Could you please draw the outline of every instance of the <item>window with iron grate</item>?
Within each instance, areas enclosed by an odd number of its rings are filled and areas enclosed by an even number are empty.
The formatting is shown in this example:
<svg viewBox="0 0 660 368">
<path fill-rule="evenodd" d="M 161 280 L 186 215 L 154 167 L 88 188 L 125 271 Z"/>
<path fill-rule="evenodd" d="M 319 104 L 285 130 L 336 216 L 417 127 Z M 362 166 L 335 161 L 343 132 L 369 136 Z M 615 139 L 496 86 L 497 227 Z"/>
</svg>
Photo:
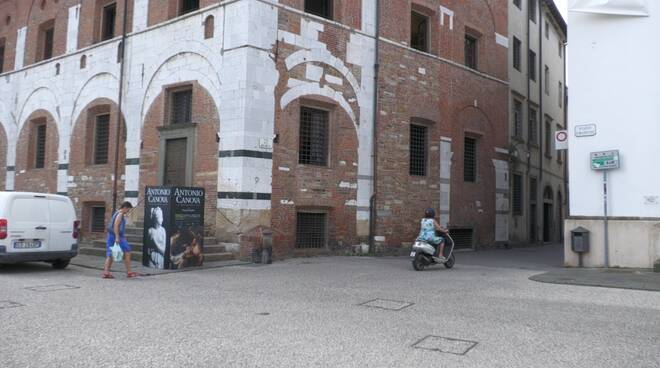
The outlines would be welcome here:
<svg viewBox="0 0 660 368">
<path fill-rule="evenodd" d="M 179 15 L 182 15 L 195 11 L 199 9 L 199 0 L 180 0 L 179 13 Z"/>
<path fill-rule="evenodd" d="M 520 71 L 521 67 L 521 41 L 514 36 L 513 43 L 513 66 L 516 70 Z"/>
<path fill-rule="evenodd" d="M 538 145 L 538 137 L 537 139 L 538 134 L 537 132 L 538 128 L 537 113 L 536 109 L 530 107 L 528 110 L 528 141 L 532 144 Z"/>
<path fill-rule="evenodd" d="M 413 11 L 411 14 L 411 35 L 410 46 L 413 48 L 423 52 L 429 52 L 429 36 L 428 38 L 429 30 L 429 25 L 428 17 L 419 13 Z"/>
<path fill-rule="evenodd" d="M 328 160 L 328 112 L 322 110 L 306 107 L 301 107 L 300 114 L 299 160 L 299 164 L 306 164 L 322 166 L 327 166 Z"/>
<path fill-rule="evenodd" d="M 523 119 L 522 102 L 514 99 L 513 114 L 513 136 L 516 138 L 523 139 Z"/>
<path fill-rule="evenodd" d="M 94 158 L 93 163 L 97 165 L 102 164 L 108 164 L 109 131 L 110 121 L 110 114 L 104 114 L 96 116 L 94 131 Z"/>
<path fill-rule="evenodd" d="M 5 43 L 4 39 L 0 39 L 0 73 L 3 73 L 4 71 L 4 66 L 5 48 Z"/>
<path fill-rule="evenodd" d="M 417 176 L 425 176 L 427 168 L 427 127 L 422 125 L 410 124 L 410 143 L 409 152 L 410 156 L 409 159 L 410 161 L 409 174 Z"/>
<path fill-rule="evenodd" d="M 466 34 L 465 37 L 465 65 L 470 68 L 477 69 L 478 63 L 478 40 L 476 37 Z"/>
<path fill-rule="evenodd" d="M 522 215 L 522 200 L 523 196 L 522 191 L 522 176 L 517 174 L 512 174 L 512 207 L 513 215 Z"/>
<path fill-rule="evenodd" d="M 473 248 L 473 229 L 469 228 L 451 228 L 449 233 L 451 237 L 454 241 L 454 247 L 457 249 Z"/>
<path fill-rule="evenodd" d="M 325 248 L 326 244 L 326 235 L 327 215 L 323 213 L 297 212 L 296 235 L 296 248 Z"/>
<path fill-rule="evenodd" d="M 170 124 L 188 124 L 192 122 L 192 88 L 189 89 L 172 91 L 170 94 Z"/>
<path fill-rule="evenodd" d="M 93 232 L 105 232 L 105 206 L 95 206 L 91 208 L 90 230 Z"/>
<path fill-rule="evenodd" d="M 101 41 L 108 40 L 114 38 L 115 33 L 116 15 L 116 3 L 112 3 L 104 7 L 102 11 L 101 36 Z"/>
<path fill-rule="evenodd" d="M 476 173 L 477 151 L 476 153 L 477 145 L 477 139 L 469 137 L 465 137 L 464 144 L 464 181 L 469 182 L 476 182 Z"/>
<path fill-rule="evenodd" d="M 38 169 L 45 167 L 46 145 L 46 138 L 47 128 L 45 123 L 42 123 L 35 126 L 35 158 L 34 167 Z"/>
<path fill-rule="evenodd" d="M 333 0 L 305 0 L 304 6 L 305 12 L 329 19 L 333 19 Z"/>
</svg>

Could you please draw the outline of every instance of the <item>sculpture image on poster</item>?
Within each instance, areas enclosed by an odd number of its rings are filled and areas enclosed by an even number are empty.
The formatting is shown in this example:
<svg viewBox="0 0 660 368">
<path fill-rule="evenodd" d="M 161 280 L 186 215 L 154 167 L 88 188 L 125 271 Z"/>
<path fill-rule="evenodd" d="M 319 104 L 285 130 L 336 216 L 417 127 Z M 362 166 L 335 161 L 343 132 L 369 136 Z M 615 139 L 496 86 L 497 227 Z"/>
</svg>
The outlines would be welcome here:
<svg viewBox="0 0 660 368">
<path fill-rule="evenodd" d="M 142 262 L 144 266 L 160 269 L 168 268 L 168 227 L 170 223 L 171 204 L 171 189 L 166 187 L 147 187 L 145 190 L 145 202 L 143 248 L 143 258 Z"/>
<path fill-rule="evenodd" d="M 176 187 L 172 189 L 172 223 L 169 241 L 170 247 L 170 268 L 177 269 L 202 266 L 204 258 L 204 206 L 205 192 L 203 188 Z"/>
</svg>

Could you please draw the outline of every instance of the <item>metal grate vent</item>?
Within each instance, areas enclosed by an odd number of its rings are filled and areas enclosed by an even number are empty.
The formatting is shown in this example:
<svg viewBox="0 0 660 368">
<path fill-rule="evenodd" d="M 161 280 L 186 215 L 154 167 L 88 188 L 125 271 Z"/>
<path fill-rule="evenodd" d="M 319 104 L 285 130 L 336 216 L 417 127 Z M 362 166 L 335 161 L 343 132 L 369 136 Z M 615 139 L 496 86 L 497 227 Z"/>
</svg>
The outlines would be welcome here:
<svg viewBox="0 0 660 368">
<path fill-rule="evenodd" d="M 455 248 L 458 249 L 473 248 L 473 229 L 469 228 L 450 228 L 450 237 L 454 240 Z"/>
<path fill-rule="evenodd" d="M 426 175 L 427 157 L 426 146 L 427 148 L 427 128 L 423 126 L 411 124 L 410 129 L 410 167 L 409 171 L 410 175 L 424 176 Z"/>
<path fill-rule="evenodd" d="M 465 137 L 464 144 L 464 181 L 469 182 L 476 182 L 476 159 L 477 161 L 476 152 L 476 146 L 477 142 L 475 138 Z"/>
<path fill-rule="evenodd" d="M 105 207 L 91 207 L 91 232 L 105 232 Z"/>
<path fill-rule="evenodd" d="M 299 212 L 297 215 L 297 227 L 296 231 L 297 235 L 296 243 L 296 247 L 305 249 L 310 248 L 324 248 L 326 245 L 326 231 L 327 215 L 324 213 L 315 213 Z"/>
<path fill-rule="evenodd" d="M 328 112 L 321 110 L 305 107 L 301 107 L 300 124 L 299 159 L 299 164 L 308 164 L 322 166 L 327 166 L 328 124 Z"/>
<path fill-rule="evenodd" d="M 94 164 L 107 164 L 108 162 L 109 129 L 110 119 L 110 114 L 106 114 L 102 115 L 97 115 L 96 120 L 94 135 Z"/>
</svg>

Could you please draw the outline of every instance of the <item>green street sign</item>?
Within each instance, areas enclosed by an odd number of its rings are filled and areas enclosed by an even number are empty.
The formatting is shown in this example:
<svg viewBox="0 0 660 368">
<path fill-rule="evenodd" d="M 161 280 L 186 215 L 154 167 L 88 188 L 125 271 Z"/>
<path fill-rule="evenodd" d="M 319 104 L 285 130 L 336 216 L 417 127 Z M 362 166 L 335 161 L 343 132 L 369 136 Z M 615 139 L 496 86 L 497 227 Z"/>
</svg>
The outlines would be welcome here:
<svg viewBox="0 0 660 368">
<path fill-rule="evenodd" d="M 594 170 L 602 170 L 617 169 L 620 167 L 619 158 L 619 150 L 612 150 L 610 151 L 593 152 L 590 154 L 591 158 L 591 168 Z"/>
</svg>

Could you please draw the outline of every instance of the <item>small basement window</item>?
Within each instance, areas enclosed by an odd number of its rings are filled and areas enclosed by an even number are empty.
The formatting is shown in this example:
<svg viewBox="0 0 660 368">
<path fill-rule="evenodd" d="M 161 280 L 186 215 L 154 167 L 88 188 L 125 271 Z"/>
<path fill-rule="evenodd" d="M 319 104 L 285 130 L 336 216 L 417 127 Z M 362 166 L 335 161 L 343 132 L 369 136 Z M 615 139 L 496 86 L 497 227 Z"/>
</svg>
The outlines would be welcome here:
<svg viewBox="0 0 660 368">
<path fill-rule="evenodd" d="M 91 216 L 90 221 L 90 228 L 91 232 L 101 232 L 99 233 L 105 232 L 105 206 L 95 206 L 91 208 L 90 215 Z"/>
<path fill-rule="evenodd" d="M 327 213 L 299 212 L 297 213 L 296 232 L 296 247 L 305 249 L 314 248 L 325 248 L 326 244 Z"/>
</svg>

